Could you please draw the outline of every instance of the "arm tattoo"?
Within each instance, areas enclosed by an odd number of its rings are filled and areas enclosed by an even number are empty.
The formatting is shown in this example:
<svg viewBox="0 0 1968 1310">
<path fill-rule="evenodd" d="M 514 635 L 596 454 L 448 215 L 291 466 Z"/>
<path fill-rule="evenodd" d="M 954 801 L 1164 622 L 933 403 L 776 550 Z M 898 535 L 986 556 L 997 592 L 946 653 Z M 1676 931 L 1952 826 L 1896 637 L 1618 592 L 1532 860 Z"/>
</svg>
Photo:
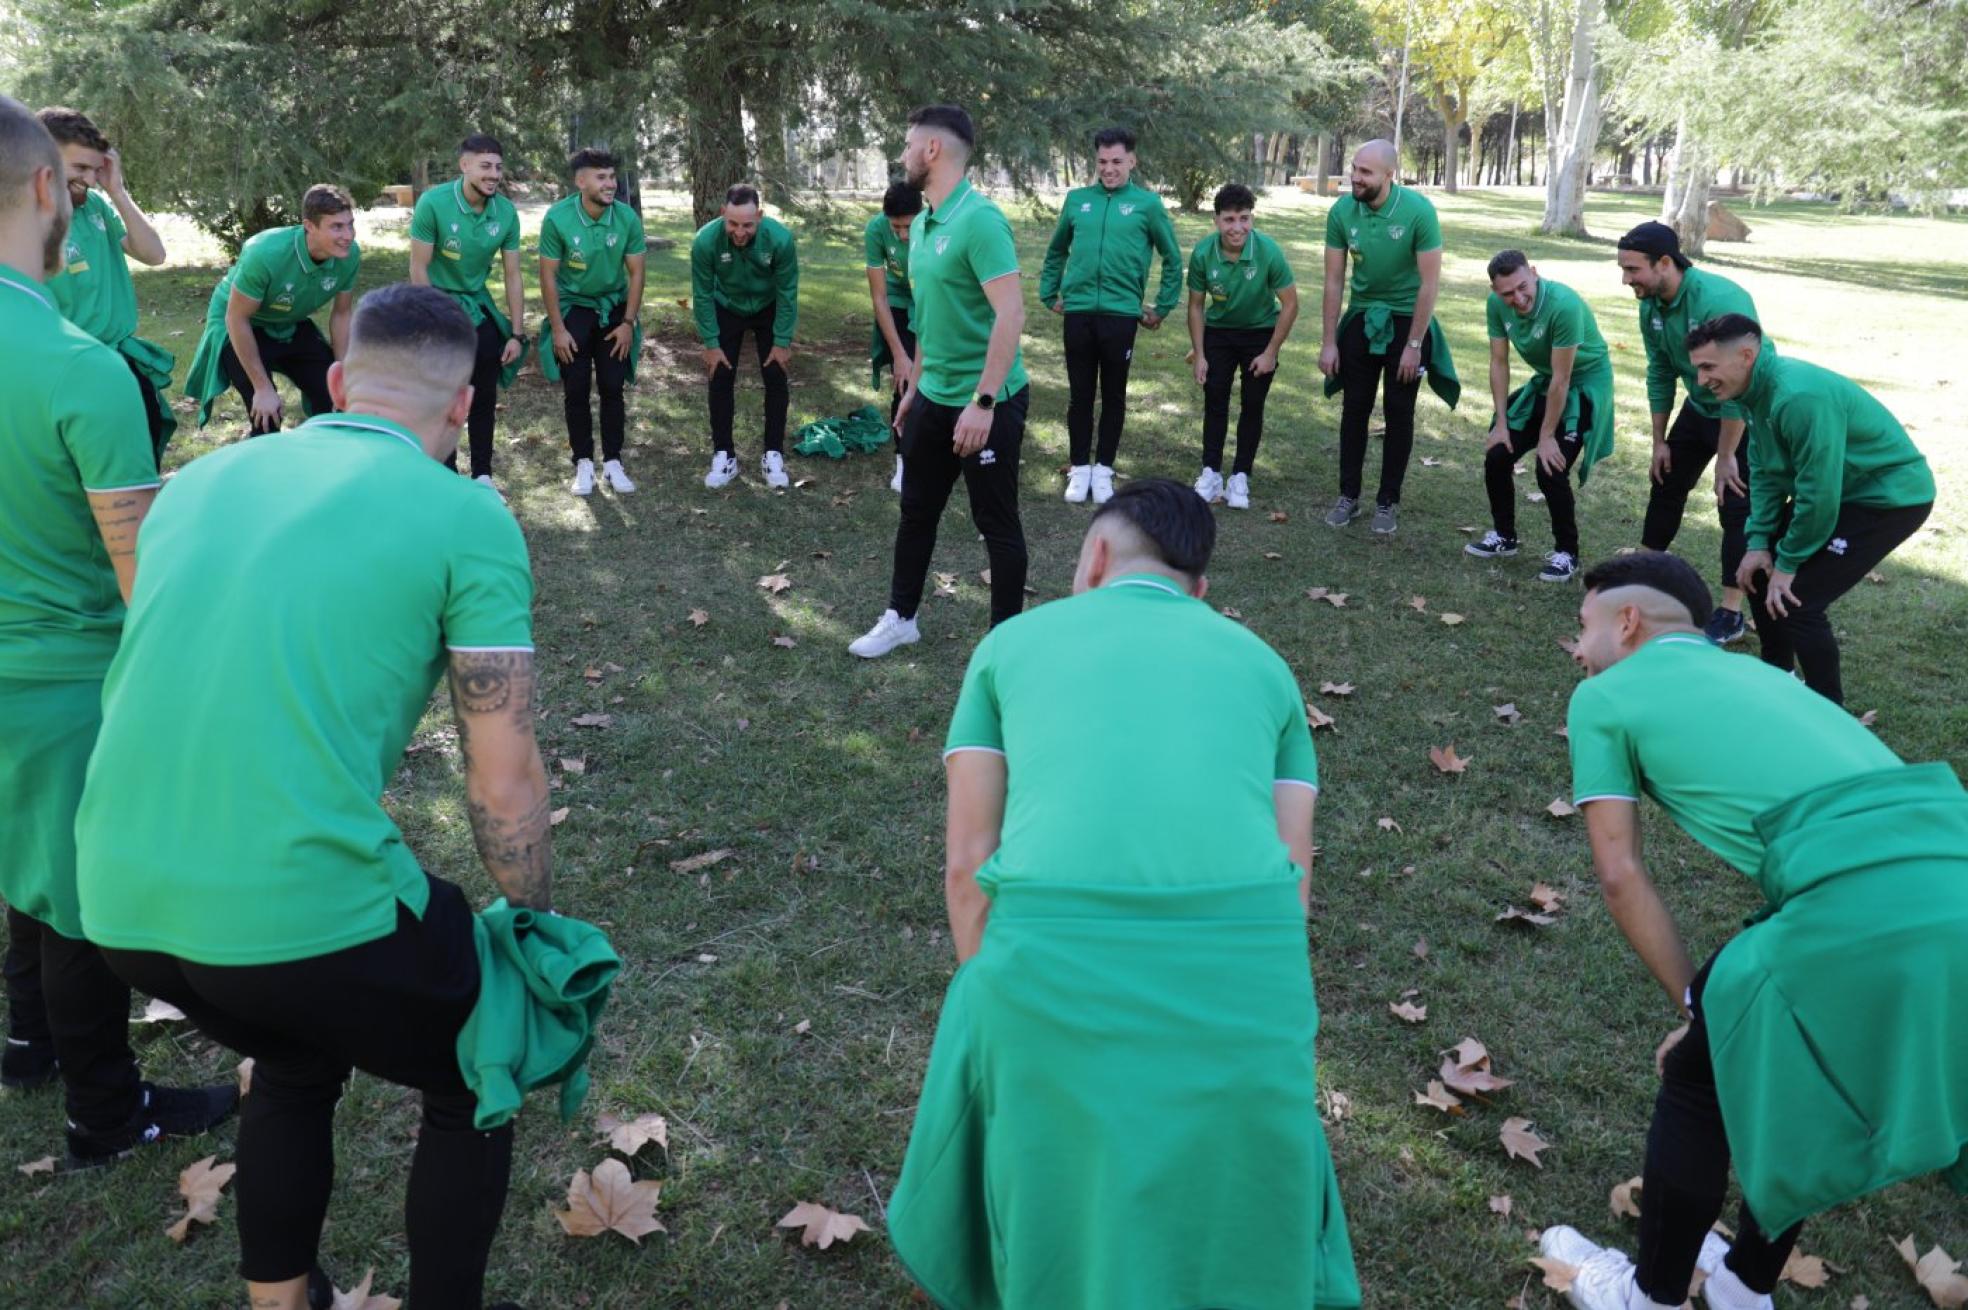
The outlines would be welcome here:
<svg viewBox="0 0 1968 1310">
<path fill-rule="evenodd" d="M 511 707 L 515 720 L 531 721 L 534 686 L 533 655 L 529 652 L 470 652 L 452 652 L 450 667 L 451 686 L 454 703 L 460 716 L 468 714 L 490 714 Z"/>
<path fill-rule="evenodd" d="M 495 813 L 491 807 L 473 799 L 468 804 L 471 825 L 479 855 L 512 905 L 543 909 L 551 904 L 550 800 L 544 797 L 513 819 Z"/>
<path fill-rule="evenodd" d="M 458 651 L 451 654 L 450 685 L 467 782 L 469 818 L 476 846 L 484 865 L 512 905 L 543 909 L 551 904 L 551 803 L 540 771 L 534 737 L 535 660 L 531 653 Z M 514 770 L 522 768 L 535 780 L 532 795 L 507 785 L 485 787 L 479 781 L 481 764 L 491 768 L 495 777 L 510 779 Z"/>
</svg>

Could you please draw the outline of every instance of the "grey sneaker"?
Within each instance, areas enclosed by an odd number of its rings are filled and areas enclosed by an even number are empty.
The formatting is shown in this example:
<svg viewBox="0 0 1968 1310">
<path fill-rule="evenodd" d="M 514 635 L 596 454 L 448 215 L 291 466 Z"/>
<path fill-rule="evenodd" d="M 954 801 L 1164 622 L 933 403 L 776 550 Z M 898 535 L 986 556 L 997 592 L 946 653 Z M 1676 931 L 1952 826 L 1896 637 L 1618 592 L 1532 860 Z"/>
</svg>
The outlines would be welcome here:
<svg viewBox="0 0 1968 1310">
<path fill-rule="evenodd" d="M 1392 504 L 1383 504 L 1377 506 L 1370 524 L 1371 532 L 1381 535 L 1391 535 L 1397 531 L 1397 506 Z"/>
<path fill-rule="evenodd" d="M 1325 517 L 1325 524 L 1334 527 L 1344 527 L 1361 514 L 1362 510 L 1357 498 L 1342 496 L 1336 499 L 1332 508 Z"/>
</svg>

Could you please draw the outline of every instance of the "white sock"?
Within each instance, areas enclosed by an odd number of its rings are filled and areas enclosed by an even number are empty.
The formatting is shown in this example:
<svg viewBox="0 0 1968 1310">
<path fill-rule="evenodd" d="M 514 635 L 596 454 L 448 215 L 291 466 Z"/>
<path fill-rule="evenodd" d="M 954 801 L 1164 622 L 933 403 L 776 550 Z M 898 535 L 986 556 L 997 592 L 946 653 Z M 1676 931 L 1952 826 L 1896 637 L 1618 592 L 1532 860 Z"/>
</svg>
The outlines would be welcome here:
<svg viewBox="0 0 1968 1310">
<path fill-rule="evenodd" d="M 1655 1301 L 1639 1288 L 1637 1281 L 1630 1281 L 1628 1287 L 1627 1310 L 1680 1310 L 1681 1303 L 1663 1303 Z"/>
<path fill-rule="evenodd" d="M 1703 1296 L 1710 1310 L 1761 1310 L 1769 1301 L 1768 1296 L 1748 1289 L 1734 1272 L 1725 1264 L 1709 1277 L 1703 1287 Z"/>
</svg>

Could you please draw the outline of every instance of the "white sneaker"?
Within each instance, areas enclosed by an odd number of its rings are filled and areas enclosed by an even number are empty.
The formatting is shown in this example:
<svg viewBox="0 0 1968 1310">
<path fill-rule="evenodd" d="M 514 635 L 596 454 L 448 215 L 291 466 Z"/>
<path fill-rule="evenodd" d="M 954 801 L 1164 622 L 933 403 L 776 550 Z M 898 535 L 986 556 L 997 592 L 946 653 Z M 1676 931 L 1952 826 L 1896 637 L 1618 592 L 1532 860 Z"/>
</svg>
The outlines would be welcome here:
<svg viewBox="0 0 1968 1310">
<path fill-rule="evenodd" d="M 1712 1231 L 1705 1236 L 1703 1246 L 1697 1258 L 1697 1267 L 1708 1275 L 1701 1292 L 1703 1304 L 1710 1310 L 1774 1310 L 1774 1298 L 1767 1294 L 1758 1294 L 1747 1288 L 1724 1263 L 1731 1244 L 1719 1234 Z"/>
<path fill-rule="evenodd" d="M 1092 474 L 1092 466 L 1072 466 L 1069 473 L 1064 499 L 1069 503 L 1085 503 L 1088 499 Z"/>
<path fill-rule="evenodd" d="M 1249 476 L 1242 473 L 1233 473 L 1226 484 L 1225 497 L 1228 506 L 1233 509 L 1250 509 Z"/>
<path fill-rule="evenodd" d="M 761 466 L 766 486 L 773 489 L 784 489 L 790 487 L 790 479 L 786 471 L 782 452 L 768 451 L 762 457 Z"/>
<path fill-rule="evenodd" d="M 1600 1247 L 1569 1226 L 1557 1225 L 1543 1231 L 1539 1242 L 1541 1254 L 1575 1267 L 1576 1272 L 1567 1294 L 1572 1305 L 1580 1310 L 1628 1310 L 1633 1292 L 1635 1271 L 1629 1258 L 1619 1250 Z"/>
<path fill-rule="evenodd" d="M 1111 500 L 1114 494 L 1114 471 L 1110 466 L 1095 464 L 1092 469 L 1091 484 L 1091 498 L 1094 504 L 1101 505 Z"/>
<path fill-rule="evenodd" d="M 704 478 L 705 488 L 718 489 L 727 485 L 737 477 L 738 466 L 735 454 L 730 452 L 716 452 L 710 470 Z"/>
<path fill-rule="evenodd" d="M 508 500 L 498 489 L 489 474 L 476 475 L 473 480 L 491 490 L 493 494 L 499 498 L 502 504 L 509 504 Z"/>
<path fill-rule="evenodd" d="M 902 490 L 903 470 L 903 458 L 897 455 L 894 474 L 889 485 L 890 490 L 899 494 Z"/>
<path fill-rule="evenodd" d="M 1224 480 L 1217 470 L 1205 467 L 1194 481 L 1193 488 L 1197 495 L 1207 504 L 1213 503 L 1224 494 Z"/>
<path fill-rule="evenodd" d="M 592 459 L 580 459 L 576 465 L 575 476 L 571 485 L 571 492 L 577 496 L 586 497 L 593 493 L 595 485 L 595 474 Z"/>
<path fill-rule="evenodd" d="M 619 494 L 631 494 L 637 489 L 626 473 L 619 459 L 606 460 L 604 467 L 604 474 L 612 491 Z"/>
<path fill-rule="evenodd" d="M 475 476 L 473 480 L 478 483 L 490 487 L 494 485 L 492 477 L 488 474 L 481 474 Z"/>
<path fill-rule="evenodd" d="M 893 609 L 888 609 L 868 632 L 849 645 L 850 653 L 863 658 L 877 658 L 885 655 L 900 646 L 918 642 L 920 635 L 916 619 L 903 620 Z"/>
</svg>

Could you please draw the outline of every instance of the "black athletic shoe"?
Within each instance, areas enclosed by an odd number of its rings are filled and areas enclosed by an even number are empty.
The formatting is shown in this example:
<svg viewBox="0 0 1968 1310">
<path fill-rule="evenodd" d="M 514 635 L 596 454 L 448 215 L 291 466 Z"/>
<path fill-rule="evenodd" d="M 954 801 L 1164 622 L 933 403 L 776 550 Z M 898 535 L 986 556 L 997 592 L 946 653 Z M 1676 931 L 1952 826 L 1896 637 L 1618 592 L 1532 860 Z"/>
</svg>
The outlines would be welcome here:
<svg viewBox="0 0 1968 1310">
<path fill-rule="evenodd" d="M 1746 630 L 1745 618 L 1740 612 L 1717 607 L 1704 626 L 1704 635 L 1712 642 L 1721 647 L 1742 639 Z"/>
<path fill-rule="evenodd" d="M 163 1088 L 146 1082 L 140 1085 L 141 1102 L 138 1111 L 123 1127 L 101 1132 L 88 1132 L 70 1123 L 67 1134 L 69 1162 L 74 1169 L 106 1164 L 128 1154 L 139 1146 L 165 1138 L 193 1136 L 204 1133 L 233 1114 L 240 1099 L 236 1082 L 201 1088 Z"/>
<path fill-rule="evenodd" d="M 1546 563 L 1537 576 L 1539 581 L 1556 583 L 1570 581 L 1576 574 L 1578 567 L 1575 557 L 1567 552 L 1555 551 L 1547 556 Z"/>
<path fill-rule="evenodd" d="M 1486 531 L 1481 539 L 1466 544 L 1464 550 L 1467 555 L 1480 558 L 1494 558 L 1515 556 L 1520 549 L 1516 537 L 1505 537 L 1493 529 Z"/>
<path fill-rule="evenodd" d="M 24 1041 L 9 1037 L 0 1053 L 0 1086 L 22 1091 L 34 1090 L 53 1082 L 58 1073 L 58 1064 L 52 1043 Z"/>
</svg>

